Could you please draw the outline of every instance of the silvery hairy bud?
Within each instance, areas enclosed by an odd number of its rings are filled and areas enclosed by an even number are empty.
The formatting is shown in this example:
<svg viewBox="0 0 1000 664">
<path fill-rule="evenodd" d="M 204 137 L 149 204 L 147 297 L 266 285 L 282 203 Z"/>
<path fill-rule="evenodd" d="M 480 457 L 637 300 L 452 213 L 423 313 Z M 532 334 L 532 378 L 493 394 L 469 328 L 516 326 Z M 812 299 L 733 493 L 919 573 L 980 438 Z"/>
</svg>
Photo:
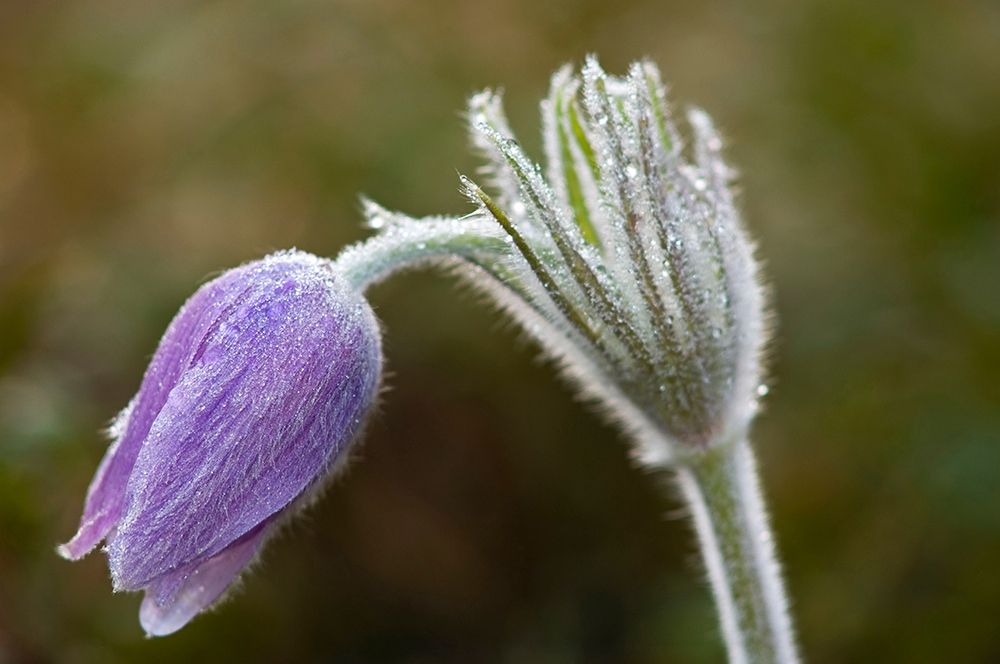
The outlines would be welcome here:
<svg viewBox="0 0 1000 664">
<path fill-rule="evenodd" d="M 583 69 L 582 81 L 566 67 L 554 75 L 549 96 L 542 103 L 546 168 L 532 163 L 512 136 L 498 94 L 486 90 L 470 99 L 469 117 L 473 143 L 487 159 L 486 176 L 491 195 L 464 176 L 461 187 L 478 211 L 464 219 L 413 220 L 368 203 L 369 223 L 382 231 L 371 243 L 427 234 L 426 247 L 453 235 L 452 252 L 464 255 L 467 275 L 499 299 L 583 389 L 634 434 L 638 453 L 646 462 L 666 462 L 741 438 L 753 416 L 760 387 L 760 357 L 765 338 L 763 299 L 750 243 L 740 223 L 729 186 L 731 174 L 721 157 L 721 142 L 707 114 L 695 109 L 687 113 L 694 141 L 686 150 L 671 117 L 657 68 L 649 62 L 635 63 L 626 78 L 609 77 L 592 58 Z"/>
</svg>

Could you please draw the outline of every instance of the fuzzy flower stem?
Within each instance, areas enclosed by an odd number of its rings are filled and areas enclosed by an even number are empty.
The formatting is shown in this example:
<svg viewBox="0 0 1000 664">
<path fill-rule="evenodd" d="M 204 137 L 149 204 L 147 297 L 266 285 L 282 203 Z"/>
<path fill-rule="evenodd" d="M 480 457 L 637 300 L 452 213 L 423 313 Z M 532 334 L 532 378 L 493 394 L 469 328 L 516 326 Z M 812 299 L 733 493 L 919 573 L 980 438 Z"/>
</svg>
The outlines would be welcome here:
<svg viewBox="0 0 1000 664">
<path fill-rule="evenodd" d="M 476 265 L 504 255 L 507 250 L 505 240 L 495 233 L 493 224 L 472 218 L 460 220 L 424 221 L 418 226 L 408 227 L 405 232 L 385 232 L 346 248 L 338 256 L 334 262 L 336 269 L 359 292 L 399 271 L 430 263 L 462 259 Z"/>
<path fill-rule="evenodd" d="M 692 514 L 703 558 L 711 584 L 725 641 L 731 664 L 792 664 L 798 661 L 782 578 L 760 489 L 755 459 L 748 441 L 742 438 L 736 442 L 711 448 L 704 454 L 679 465 L 676 472 L 679 486 Z"/>
</svg>

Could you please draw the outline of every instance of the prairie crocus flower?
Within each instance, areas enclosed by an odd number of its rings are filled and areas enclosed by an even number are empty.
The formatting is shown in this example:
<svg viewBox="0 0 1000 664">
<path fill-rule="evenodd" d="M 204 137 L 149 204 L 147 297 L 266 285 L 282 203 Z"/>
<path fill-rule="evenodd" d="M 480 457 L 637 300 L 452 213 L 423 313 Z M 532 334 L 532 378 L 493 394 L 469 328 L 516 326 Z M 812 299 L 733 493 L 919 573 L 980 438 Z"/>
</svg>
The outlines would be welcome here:
<svg viewBox="0 0 1000 664">
<path fill-rule="evenodd" d="M 79 531 L 58 550 L 65 558 L 78 559 L 104 540 L 115 590 L 145 591 L 139 621 L 150 636 L 173 633 L 220 597 L 256 555 L 277 524 L 311 498 L 343 460 L 372 403 L 380 380 L 382 357 L 378 324 L 367 302 L 321 258 L 287 250 L 231 270 L 201 287 L 181 309 L 164 335 L 134 399 L 112 428 L 113 441 L 89 488 Z"/>
</svg>

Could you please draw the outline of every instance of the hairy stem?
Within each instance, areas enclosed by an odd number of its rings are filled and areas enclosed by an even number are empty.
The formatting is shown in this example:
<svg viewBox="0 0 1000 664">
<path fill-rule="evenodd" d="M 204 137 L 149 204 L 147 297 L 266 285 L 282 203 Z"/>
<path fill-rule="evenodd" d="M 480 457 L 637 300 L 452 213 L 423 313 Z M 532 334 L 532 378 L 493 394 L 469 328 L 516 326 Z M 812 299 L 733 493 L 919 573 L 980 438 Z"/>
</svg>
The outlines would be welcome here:
<svg viewBox="0 0 1000 664">
<path fill-rule="evenodd" d="M 359 293 L 396 272 L 422 264 L 460 259 L 482 267 L 495 274 L 503 271 L 502 261 L 510 251 L 492 223 L 483 220 L 469 218 L 458 220 L 445 219 L 415 221 L 384 232 L 344 249 L 334 261 L 335 268 Z"/>
<path fill-rule="evenodd" d="M 734 443 L 711 448 L 703 454 L 687 459 L 677 470 L 680 487 L 692 513 L 701 551 L 711 584 L 728 653 L 730 664 L 793 664 L 799 661 L 787 607 L 787 601 L 773 540 L 759 485 L 755 460 L 750 446 L 744 438 Z"/>
</svg>

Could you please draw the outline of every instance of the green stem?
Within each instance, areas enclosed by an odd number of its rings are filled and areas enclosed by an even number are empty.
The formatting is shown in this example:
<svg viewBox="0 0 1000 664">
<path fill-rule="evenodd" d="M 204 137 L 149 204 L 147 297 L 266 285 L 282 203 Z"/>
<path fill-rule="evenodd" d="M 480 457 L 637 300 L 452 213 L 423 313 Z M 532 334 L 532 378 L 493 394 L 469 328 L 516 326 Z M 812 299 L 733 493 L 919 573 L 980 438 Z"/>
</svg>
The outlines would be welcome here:
<svg viewBox="0 0 1000 664">
<path fill-rule="evenodd" d="M 788 611 L 786 596 L 758 480 L 756 465 L 750 445 L 742 438 L 735 442 L 716 446 L 688 460 L 678 468 L 679 485 L 691 510 L 703 557 L 715 598 L 730 664 L 793 664 L 799 661 Z"/>
<path fill-rule="evenodd" d="M 487 269 L 499 277 L 504 273 L 503 261 L 510 253 L 510 249 L 492 222 L 470 218 L 460 219 L 420 220 L 400 225 L 344 249 L 333 262 L 337 271 L 359 292 L 398 271 L 433 262 L 455 262 L 458 258 Z"/>
</svg>

